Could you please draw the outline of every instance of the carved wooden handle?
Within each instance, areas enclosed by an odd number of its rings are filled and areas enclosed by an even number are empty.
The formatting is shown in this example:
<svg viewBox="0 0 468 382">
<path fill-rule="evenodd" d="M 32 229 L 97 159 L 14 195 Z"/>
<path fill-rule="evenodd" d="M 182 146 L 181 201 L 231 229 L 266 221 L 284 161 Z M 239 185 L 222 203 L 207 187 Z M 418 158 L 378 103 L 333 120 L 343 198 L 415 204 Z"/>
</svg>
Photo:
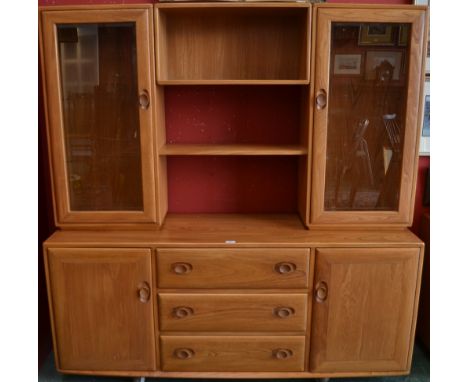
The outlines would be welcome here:
<svg viewBox="0 0 468 382">
<path fill-rule="evenodd" d="M 171 267 L 172 272 L 176 273 L 174 274 L 182 275 L 187 274 L 191 272 L 193 268 L 191 264 L 189 263 L 177 262 L 179 263 L 173 263 Z"/>
<path fill-rule="evenodd" d="M 323 302 L 327 299 L 328 293 L 328 286 L 326 282 L 322 281 L 321 281 L 317 283 L 315 287 L 315 297 L 318 303 L 319 302 Z"/>
<path fill-rule="evenodd" d="M 138 295 L 139 299 L 142 303 L 146 303 L 149 301 L 151 294 L 151 290 L 149 285 L 147 282 L 143 282 L 139 284 L 138 289 Z"/>
<path fill-rule="evenodd" d="M 295 314 L 295 312 L 294 308 L 288 307 L 278 307 L 274 309 L 274 313 L 277 317 L 282 318 L 287 318 Z"/>
<path fill-rule="evenodd" d="M 150 100 L 149 95 L 147 90 L 142 90 L 142 91 L 139 95 L 138 99 L 140 108 L 145 110 L 148 109 L 148 108 L 150 104 Z"/>
<path fill-rule="evenodd" d="M 194 312 L 192 308 L 190 307 L 178 306 L 180 307 L 175 307 L 172 312 L 173 317 L 177 318 L 178 319 L 182 319 L 187 317 L 193 315 Z"/>
<path fill-rule="evenodd" d="M 296 266 L 294 263 L 286 262 L 280 262 L 275 265 L 275 271 L 281 274 L 287 274 L 295 271 L 297 267 Z"/>
<path fill-rule="evenodd" d="M 287 359 L 293 356 L 293 351 L 289 349 L 279 348 L 281 349 L 277 349 L 273 350 L 273 357 L 277 359 L 282 360 Z"/>
<path fill-rule="evenodd" d="M 179 359 L 184 360 L 192 358 L 195 354 L 195 353 L 192 349 L 188 348 L 179 348 L 174 350 L 174 356 Z"/>
<path fill-rule="evenodd" d="M 324 109 L 327 105 L 327 94 L 325 90 L 323 89 L 321 89 L 317 92 L 316 97 L 316 107 L 319 111 L 320 110 Z"/>
</svg>

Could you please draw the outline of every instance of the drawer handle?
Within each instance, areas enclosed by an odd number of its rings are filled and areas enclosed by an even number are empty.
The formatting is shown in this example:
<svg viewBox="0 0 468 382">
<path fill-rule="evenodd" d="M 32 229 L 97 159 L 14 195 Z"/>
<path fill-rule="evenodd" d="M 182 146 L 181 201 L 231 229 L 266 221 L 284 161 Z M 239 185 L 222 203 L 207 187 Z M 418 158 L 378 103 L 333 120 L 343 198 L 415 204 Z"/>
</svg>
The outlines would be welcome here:
<svg viewBox="0 0 468 382">
<path fill-rule="evenodd" d="M 275 265 L 275 271 L 281 274 L 286 274 L 291 273 L 295 271 L 297 267 L 296 266 L 294 263 L 286 262 L 282 262 Z"/>
<path fill-rule="evenodd" d="M 284 360 L 292 357 L 293 355 L 293 351 L 289 349 L 287 349 L 279 348 L 281 349 L 277 349 L 273 350 L 273 354 L 274 358 L 281 360 Z"/>
<path fill-rule="evenodd" d="M 178 319 L 183 319 L 189 316 L 193 315 L 194 312 L 192 308 L 191 307 L 187 307 L 181 306 L 179 307 L 175 307 L 172 312 L 173 317 L 177 318 Z"/>
<path fill-rule="evenodd" d="M 289 307 L 278 307 L 274 309 L 274 314 L 278 317 L 282 319 L 287 318 L 295 314 L 295 310 L 293 308 Z"/>
<path fill-rule="evenodd" d="M 321 281 L 317 283 L 315 289 L 315 295 L 316 301 L 321 303 L 325 301 L 327 299 L 328 293 L 328 286 L 326 282 L 322 281 Z"/>
<path fill-rule="evenodd" d="M 138 295 L 139 299 L 142 303 L 146 303 L 149 301 L 151 294 L 151 290 L 149 285 L 147 282 L 143 282 L 139 284 L 138 289 Z"/>
<path fill-rule="evenodd" d="M 195 353 L 192 349 L 188 348 L 177 348 L 179 349 L 175 349 L 174 354 L 175 357 L 179 359 L 184 360 L 192 358 L 195 354 Z"/>
<path fill-rule="evenodd" d="M 180 263 L 173 263 L 171 268 L 173 273 L 180 275 L 187 274 L 191 272 L 193 268 L 191 264 L 179 262 Z"/>
</svg>

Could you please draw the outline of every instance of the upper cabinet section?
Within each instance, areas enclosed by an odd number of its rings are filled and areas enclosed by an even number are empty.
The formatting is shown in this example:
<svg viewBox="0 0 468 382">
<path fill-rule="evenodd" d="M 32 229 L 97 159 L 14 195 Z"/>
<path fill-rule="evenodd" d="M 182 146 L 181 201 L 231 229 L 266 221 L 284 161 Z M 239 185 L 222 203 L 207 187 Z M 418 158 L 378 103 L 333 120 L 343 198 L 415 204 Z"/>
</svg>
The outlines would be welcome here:
<svg viewBox="0 0 468 382">
<path fill-rule="evenodd" d="M 390 7 L 366 6 L 341 7 L 319 6 L 317 10 L 317 27 L 315 61 L 315 87 L 312 91 L 314 99 L 312 201 L 312 224 L 377 224 L 410 225 L 413 211 L 419 135 L 422 81 L 425 51 L 426 13 L 424 8 L 412 7 Z"/>
<path fill-rule="evenodd" d="M 157 65 L 158 83 L 163 85 L 180 84 L 308 84 L 310 68 L 310 31 L 311 9 L 308 4 L 288 3 L 259 4 L 249 3 L 217 3 L 215 4 L 160 4 L 155 7 L 155 21 L 157 28 Z"/>
<path fill-rule="evenodd" d="M 48 130 L 57 224 L 152 223 L 156 221 L 155 185 L 151 102 L 153 93 L 152 62 L 153 45 L 151 7 L 142 7 L 135 9 L 107 9 L 51 10 L 42 12 L 42 28 L 43 64 L 47 105 Z"/>
</svg>

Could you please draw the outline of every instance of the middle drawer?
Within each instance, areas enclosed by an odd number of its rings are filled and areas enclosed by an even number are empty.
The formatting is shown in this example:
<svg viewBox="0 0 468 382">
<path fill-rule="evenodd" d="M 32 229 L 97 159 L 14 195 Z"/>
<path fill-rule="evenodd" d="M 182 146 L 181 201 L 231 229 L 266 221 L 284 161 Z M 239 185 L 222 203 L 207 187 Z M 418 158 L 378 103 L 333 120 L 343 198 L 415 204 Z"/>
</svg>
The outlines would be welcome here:
<svg viewBox="0 0 468 382">
<path fill-rule="evenodd" d="M 159 319 L 161 331 L 296 331 L 305 331 L 307 318 L 307 294 L 302 293 L 274 294 L 204 294 L 159 293 Z"/>
</svg>

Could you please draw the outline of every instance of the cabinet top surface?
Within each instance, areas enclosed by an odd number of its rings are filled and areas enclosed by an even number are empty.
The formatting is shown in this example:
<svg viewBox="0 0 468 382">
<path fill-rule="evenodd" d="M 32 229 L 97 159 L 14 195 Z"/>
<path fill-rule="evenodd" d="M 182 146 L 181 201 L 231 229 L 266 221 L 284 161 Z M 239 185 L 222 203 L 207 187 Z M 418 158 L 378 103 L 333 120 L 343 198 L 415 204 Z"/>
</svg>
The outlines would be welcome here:
<svg viewBox="0 0 468 382">
<path fill-rule="evenodd" d="M 385 9 L 413 9 L 426 10 L 428 7 L 424 5 L 404 4 L 369 4 L 331 3 L 317 3 L 311 4 L 307 2 L 297 2 L 285 1 L 283 2 L 189 2 L 159 3 L 149 4 L 145 3 L 111 4 L 77 4 L 63 5 L 59 4 L 51 5 L 43 5 L 38 7 L 40 11 L 61 10 L 75 10 L 98 9 L 106 9 L 145 8 L 150 9 L 154 8 L 163 9 L 177 9 L 200 8 L 313 8 L 355 8 L 376 9 L 380 8 Z"/>
<path fill-rule="evenodd" d="M 422 246 L 422 242 L 412 233 L 407 229 L 398 228 L 378 229 L 344 229 L 338 228 L 305 230 L 297 215 L 235 215 L 201 214 L 185 215 L 169 214 L 161 230 L 93 230 L 87 231 L 69 230 L 57 231 L 45 242 L 45 246 L 85 246 L 106 247 L 115 245 L 121 247 L 157 246 L 162 247 L 224 247 L 228 248 L 251 247 L 290 247 L 327 246 L 331 247 L 342 246 L 367 247 L 390 246 Z"/>
</svg>

